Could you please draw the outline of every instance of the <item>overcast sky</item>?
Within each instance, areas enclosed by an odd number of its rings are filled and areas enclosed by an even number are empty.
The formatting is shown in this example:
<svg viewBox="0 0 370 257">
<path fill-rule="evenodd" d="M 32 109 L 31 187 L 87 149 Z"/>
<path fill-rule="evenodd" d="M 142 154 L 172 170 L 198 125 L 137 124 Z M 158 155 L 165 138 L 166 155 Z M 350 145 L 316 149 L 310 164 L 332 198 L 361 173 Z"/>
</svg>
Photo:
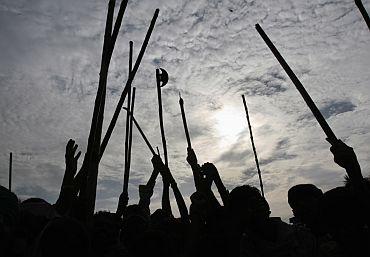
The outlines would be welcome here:
<svg viewBox="0 0 370 257">
<path fill-rule="evenodd" d="M 245 94 L 248 105 L 267 198 L 274 216 L 291 217 L 291 212 L 287 202 L 287 189 L 298 183 L 313 183 L 325 191 L 343 183 L 344 170 L 335 165 L 323 132 L 293 85 L 254 28 L 255 23 L 260 24 L 290 65 L 313 98 L 337 136 L 354 147 L 365 175 L 369 177 L 370 159 L 370 33 L 353 0 L 263 0 L 225 1 L 185 0 L 139 0 L 129 1 L 112 60 L 108 84 L 104 128 L 109 123 L 127 77 L 128 42 L 133 39 L 135 60 L 155 9 L 159 8 L 160 12 L 153 34 L 134 83 L 137 88 L 135 115 L 154 146 L 161 146 L 156 98 L 155 69 L 161 67 L 167 70 L 170 77 L 169 82 L 163 89 L 164 122 L 168 145 L 170 167 L 188 204 L 190 195 L 194 190 L 191 169 L 186 163 L 186 144 L 178 102 L 178 91 L 183 95 L 193 147 L 201 163 L 209 161 L 216 165 L 223 180 L 229 190 L 238 185 L 247 184 L 259 186 L 241 95 Z M 64 170 L 64 150 L 69 137 L 74 139 L 85 152 L 97 87 L 107 3 L 101 0 L 0 0 L 0 135 L 1 139 L 0 160 L 0 184 L 8 185 L 8 152 L 13 151 L 13 188 L 20 198 L 41 197 L 53 203 L 57 198 Z M 124 150 L 125 115 L 121 115 L 100 166 L 96 208 L 115 210 L 122 187 Z M 132 173 L 130 179 L 130 203 L 137 203 L 139 184 L 146 182 L 152 170 L 149 151 L 135 129 L 133 142 Z M 159 178 L 153 198 L 152 208 L 160 207 L 161 183 Z M 370 12 L 370 0 L 363 3 Z"/>
</svg>

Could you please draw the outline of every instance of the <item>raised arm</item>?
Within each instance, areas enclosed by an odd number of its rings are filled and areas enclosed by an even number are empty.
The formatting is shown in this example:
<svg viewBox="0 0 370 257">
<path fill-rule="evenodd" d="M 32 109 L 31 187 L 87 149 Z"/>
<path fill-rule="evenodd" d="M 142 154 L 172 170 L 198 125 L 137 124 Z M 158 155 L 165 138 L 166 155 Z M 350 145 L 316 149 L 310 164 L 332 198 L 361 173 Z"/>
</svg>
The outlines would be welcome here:
<svg viewBox="0 0 370 257">
<path fill-rule="evenodd" d="M 202 180 L 201 169 L 198 163 L 196 155 L 193 149 L 188 147 L 187 150 L 187 161 L 191 167 L 193 174 L 194 181 L 195 187 L 197 191 L 202 191 Z"/>
<path fill-rule="evenodd" d="M 202 165 L 202 169 L 205 174 L 210 177 L 211 181 L 213 181 L 215 184 L 222 200 L 224 206 L 226 206 L 228 205 L 229 197 L 229 193 L 222 181 L 218 171 L 214 164 L 208 162 Z"/>
<path fill-rule="evenodd" d="M 338 164 L 341 167 L 345 169 L 348 176 L 350 180 L 350 182 L 357 186 L 361 184 L 362 184 L 363 178 L 361 171 L 361 169 L 355 153 L 352 147 L 349 146 L 340 140 L 333 141 L 335 142 L 330 141 L 331 145 L 330 150 L 334 156 L 334 162 Z"/>
<path fill-rule="evenodd" d="M 74 140 L 70 139 L 66 146 L 65 161 L 66 167 L 61 187 L 60 194 L 57 201 L 55 205 L 56 209 L 60 214 L 64 214 L 68 211 L 71 206 L 73 198 L 74 198 L 73 181 L 77 171 L 77 163 L 81 154 L 80 150 L 76 155 L 76 151 L 78 147 Z"/>
<path fill-rule="evenodd" d="M 360 165 L 357 159 L 357 157 L 352 147 L 349 146 L 340 140 L 335 141 L 337 142 L 329 142 L 333 145 L 330 149 L 334 156 L 334 161 L 341 167 L 345 169 L 348 176 L 350 185 L 349 187 L 354 193 L 361 204 L 361 208 L 365 214 L 367 225 L 370 225 L 370 200 L 370 191 L 363 178 L 361 171 Z"/>
<path fill-rule="evenodd" d="M 189 223 L 188 211 L 185 202 L 181 193 L 177 186 L 177 184 L 171 173 L 169 169 L 165 166 L 160 158 L 156 159 L 156 167 L 159 169 L 165 183 L 171 185 L 178 207 L 181 218 L 181 220 L 185 223 Z"/>
</svg>

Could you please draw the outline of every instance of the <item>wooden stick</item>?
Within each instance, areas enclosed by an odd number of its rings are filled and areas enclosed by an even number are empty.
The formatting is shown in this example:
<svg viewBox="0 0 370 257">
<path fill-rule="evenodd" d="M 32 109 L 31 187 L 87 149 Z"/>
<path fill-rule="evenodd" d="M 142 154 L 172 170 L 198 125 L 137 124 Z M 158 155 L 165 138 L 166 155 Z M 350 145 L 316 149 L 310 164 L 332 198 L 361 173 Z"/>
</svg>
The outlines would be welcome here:
<svg viewBox="0 0 370 257">
<path fill-rule="evenodd" d="M 248 110 L 244 95 L 242 95 L 243 102 L 246 114 L 250 136 L 252 147 L 254 153 L 255 161 L 259 178 L 261 193 L 264 198 L 264 192 L 263 185 L 259 163 L 255 146 L 254 141 L 251 124 L 250 121 Z"/>
<path fill-rule="evenodd" d="M 126 117 L 125 147 L 125 157 L 124 176 L 123 191 L 124 193 L 128 193 L 128 181 L 129 167 L 128 162 L 129 143 L 130 139 L 129 139 L 131 127 L 130 126 L 130 116 L 128 111 Z M 129 77 L 132 70 L 132 61 L 133 47 L 133 43 L 134 42 L 130 41 L 129 46 L 129 70 L 128 75 Z M 131 84 L 128 90 L 128 96 L 127 107 L 131 112 Z"/>
<path fill-rule="evenodd" d="M 328 124 L 304 87 L 289 66 L 271 41 L 260 26 L 259 24 L 256 24 L 256 29 L 267 45 L 270 49 L 285 71 L 292 81 L 310 109 L 315 117 L 322 128 L 327 137 L 327 140 L 332 144 L 337 141 L 337 138 Z"/>
<path fill-rule="evenodd" d="M 113 21 L 114 8 L 115 2 L 114 0 L 110 0 L 108 6 L 107 18 L 106 23 L 103 47 L 102 56 L 98 89 L 95 102 L 91 126 L 88 140 L 88 144 L 84 162 L 86 166 L 87 176 L 81 188 L 80 197 L 85 204 L 86 208 L 83 208 L 81 213 L 82 217 L 86 222 L 90 222 L 94 213 L 98 170 L 99 161 L 97 161 L 99 155 L 102 126 L 103 122 L 107 79 L 111 54 L 109 54 L 110 50 L 113 46 L 111 44 L 111 37 Z"/>
<path fill-rule="evenodd" d="M 158 105 L 158 110 L 160 126 L 161 135 L 163 150 L 165 162 L 166 167 L 168 167 L 168 158 L 166 141 L 164 129 L 163 118 L 162 102 L 161 91 L 161 83 L 159 69 L 156 69 L 156 77 L 157 87 Z"/>
<path fill-rule="evenodd" d="M 361 0 L 355 0 L 355 3 L 360 11 L 367 25 L 369 30 L 370 30 L 370 19 L 368 14 Z"/>
<path fill-rule="evenodd" d="M 127 159 L 124 176 L 123 191 L 124 192 L 128 194 L 128 186 L 129 178 L 131 155 L 132 136 L 132 119 L 133 115 L 132 115 L 129 117 L 131 126 L 129 129 L 130 129 L 128 144 L 127 153 Z M 137 88 L 133 87 L 132 92 L 132 101 L 130 109 L 131 110 L 130 113 L 133 114 L 135 101 L 135 93 L 136 89 Z"/>
<path fill-rule="evenodd" d="M 184 108 L 184 102 L 181 96 L 181 94 L 179 91 L 179 99 L 180 97 L 179 101 L 181 112 L 185 134 L 187 140 L 188 148 L 192 148 L 191 144 L 190 137 L 187 124 Z"/>
<path fill-rule="evenodd" d="M 138 123 L 135 118 L 130 111 L 130 114 L 132 118 L 135 125 L 139 131 L 139 132 L 141 135 L 143 139 L 147 145 L 149 149 L 153 155 L 153 156 L 156 155 L 156 154 L 153 148 L 143 131 Z M 129 112 L 129 110 L 128 110 L 124 107 L 123 109 Z"/>
<path fill-rule="evenodd" d="M 159 9 L 156 9 L 150 25 L 141 48 L 138 57 L 132 70 L 131 75 L 127 81 L 118 103 L 115 111 L 106 133 L 100 146 L 100 153 L 98 158 L 99 162 L 103 155 L 112 133 L 116 123 L 128 91 L 128 85 L 131 85 L 134 79 L 136 73 L 139 67 L 147 46 L 157 18 L 159 13 Z M 76 176 L 74 180 L 74 187 L 78 190 L 79 187 L 82 191 L 84 188 L 84 179 L 86 176 L 88 168 L 86 163 L 84 159 L 84 162 L 80 170 Z"/>
<path fill-rule="evenodd" d="M 10 192 L 11 190 L 12 192 L 12 160 L 13 160 L 12 156 L 12 152 L 10 152 L 9 159 L 9 188 L 8 186 Z"/>
<path fill-rule="evenodd" d="M 159 9 L 156 9 L 143 43 L 131 74 L 128 79 L 125 86 L 118 103 L 117 105 L 111 121 L 109 125 L 106 133 L 101 145 L 100 154 L 100 159 L 103 154 L 110 138 L 117 121 L 119 115 L 123 105 L 126 96 L 128 92 L 128 88 L 132 83 L 135 77 L 137 71 L 139 67 L 147 46 L 157 18 L 159 13 Z"/>
</svg>

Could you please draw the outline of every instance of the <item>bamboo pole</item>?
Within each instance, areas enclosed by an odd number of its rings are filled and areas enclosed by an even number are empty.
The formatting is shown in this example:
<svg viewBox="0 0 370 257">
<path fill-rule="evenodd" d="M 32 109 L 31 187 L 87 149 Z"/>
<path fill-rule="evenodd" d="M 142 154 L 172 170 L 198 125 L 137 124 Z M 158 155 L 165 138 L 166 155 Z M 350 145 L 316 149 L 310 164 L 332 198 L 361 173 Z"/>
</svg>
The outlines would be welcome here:
<svg viewBox="0 0 370 257">
<path fill-rule="evenodd" d="M 163 118 L 162 100 L 161 91 L 161 87 L 164 86 L 165 83 L 164 82 L 162 86 L 161 83 L 161 75 L 158 68 L 157 70 L 156 68 L 156 78 L 157 86 L 158 106 L 158 110 L 160 127 L 163 150 L 163 151 L 165 162 L 166 167 L 168 167 L 168 158 L 166 141 L 164 129 Z"/>
<path fill-rule="evenodd" d="M 127 194 L 128 196 L 128 189 L 129 175 L 130 169 L 131 153 L 132 135 L 132 119 L 133 115 L 132 115 L 128 118 L 130 118 L 131 127 L 129 128 L 130 130 L 128 143 L 127 154 L 127 159 L 124 176 L 123 192 Z M 137 88 L 133 87 L 132 92 L 132 100 L 130 109 L 130 113 L 133 114 L 134 110 L 135 98 L 135 93 L 136 89 Z"/>
<path fill-rule="evenodd" d="M 126 118 L 125 147 L 125 157 L 124 176 L 123 191 L 127 196 L 128 194 L 128 189 L 129 159 L 129 144 L 130 138 L 129 140 L 130 135 L 133 135 L 129 132 L 131 132 L 130 121 L 131 121 L 129 113 L 127 112 Z M 128 77 L 132 71 L 132 65 L 133 47 L 133 43 L 134 42 L 130 41 L 129 46 L 129 68 Z M 127 107 L 132 113 L 131 104 L 131 85 L 130 85 L 128 90 Z"/>
<path fill-rule="evenodd" d="M 96 157 L 99 157 L 101 135 L 104 113 L 106 90 L 106 86 L 111 54 L 110 54 L 112 46 L 111 38 L 115 1 L 113 0 L 109 0 L 106 23 L 102 55 L 98 90 L 95 101 L 93 114 L 86 154 L 84 160 L 87 172 L 86 180 L 83 182 L 80 193 L 80 197 L 85 206 L 81 210 L 82 219 L 89 223 L 94 212 L 95 206 L 96 187 L 97 183 L 98 167 L 99 163 Z"/>
<path fill-rule="evenodd" d="M 181 111 L 182 119 L 185 132 L 186 140 L 187 140 L 188 148 L 192 149 L 190 137 L 187 124 L 186 117 L 184 109 L 184 102 L 181 96 L 181 94 L 179 91 L 179 103 Z"/>
<path fill-rule="evenodd" d="M 106 147 L 110 138 L 117 121 L 119 115 L 123 105 L 126 96 L 128 91 L 129 85 L 131 85 L 135 77 L 137 71 L 139 67 L 149 41 L 151 34 L 153 30 L 159 13 L 159 9 L 156 9 L 152 19 L 146 35 L 138 56 L 136 60 L 135 64 L 129 77 L 127 81 L 116 108 L 111 121 L 109 125 L 106 133 L 101 145 L 100 154 L 100 159 L 103 154 Z"/>
<path fill-rule="evenodd" d="M 259 24 L 256 24 L 256 29 L 265 42 L 290 78 L 297 89 L 300 93 L 306 103 L 322 128 L 327 137 L 328 142 L 332 144 L 337 141 L 337 138 L 328 124 L 315 104 L 307 92 L 302 84 L 291 69 L 274 45 L 265 33 Z"/>
<path fill-rule="evenodd" d="M 142 137 L 152 154 L 153 156 L 156 155 L 156 154 L 153 148 L 143 131 L 138 123 L 135 118 L 133 114 L 132 116 L 132 113 L 127 110 L 128 109 L 124 107 L 123 109 L 129 112 L 135 125 Z"/>
<path fill-rule="evenodd" d="M 136 73 L 139 67 L 147 46 L 157 18 L 159 13 L 159 9 L 156 9 L 152 19 L 146 35 L 143 43 L 140 50 L 138 57 L 135 62 L 135 64 L 129 77 L 122 93 L 111 121 L 109 125 L 106 133 L 100 146 L 99 154 L 98 158 L 99 162 L 103 155 L 116 123 L 121 109 L 123 105 L 126 95 L 127 95 L 128 85 L 131 85 L 134 79 Z M 80 190 L 80 195 L 84 189 L 86 184 L 84 181 L 87 174 L 88 167 L 87 166 L 87 162 L 84 160 L 83 164 L 80 170 L 76 176 L 74 180 L 74 187 L 76 191 Z"/>
<path fill-rule="evenodd" d="M 264 191 L 262 178 L 260 169 L 259 164 L 257 153 L 255 146 L 254 141 L 251 124 L 250 121 L 248 110 L 244 95 L 242 95 L 242 98 L 246 114 L 250 136 L 252 147 L 255 159 L 255 161 L 259 178 L 261 193 L 264 198 Z"/>
<path fill-rule="evenodd" d="M 13 159 L 12 152 L 10 152 L 9 157 L 9 182 L 8 180 L 9 184 L 9 191 L 12 191 L 12 165 Z"/>
<path fill-rule="evenodd" d="M 370 19 L 368 14 L 361 0 L 355 0 L 355 4 L 356 4 L 367 25 L 369 30 L 370 30 Z"/>
</svg>

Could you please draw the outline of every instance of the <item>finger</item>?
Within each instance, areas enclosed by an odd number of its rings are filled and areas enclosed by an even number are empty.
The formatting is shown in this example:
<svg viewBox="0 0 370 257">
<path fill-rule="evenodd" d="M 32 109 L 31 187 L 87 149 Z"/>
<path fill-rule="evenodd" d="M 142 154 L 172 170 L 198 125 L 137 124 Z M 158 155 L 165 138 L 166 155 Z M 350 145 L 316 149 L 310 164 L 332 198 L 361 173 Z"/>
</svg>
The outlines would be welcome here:
<svg viewBox="0 0 370 257">
<path fill-rule="evenodd" d="M 76 162 L 79 158 L 81 154 L 81 151 L 79 151 L 74 159 L 75 159 Z"/>
<path fill-rule="evenodd" d="M 78 147 L 78 144 L 75 144 L 73 147 L 72 151 L 74 152 L 72 153 L 75 153 Z"/>
<path fill-rule="evenodd" d="M 73 144 L 74 144 L 74 140 L 70 139 L 69 139 L 68 143 L 67 141 L 66 149 L 68 149 L 72 148 Z"/>
</svg>

